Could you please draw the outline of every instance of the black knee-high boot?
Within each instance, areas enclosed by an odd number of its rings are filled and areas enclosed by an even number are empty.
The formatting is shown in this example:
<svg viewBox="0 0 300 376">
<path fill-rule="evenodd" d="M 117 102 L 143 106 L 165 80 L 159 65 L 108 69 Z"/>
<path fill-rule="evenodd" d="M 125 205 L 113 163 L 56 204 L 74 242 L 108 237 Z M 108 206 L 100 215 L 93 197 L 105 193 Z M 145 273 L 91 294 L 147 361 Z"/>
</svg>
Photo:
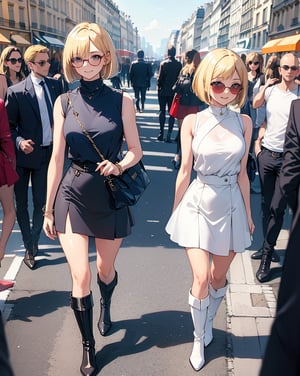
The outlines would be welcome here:
<svg viewBox="0 0 300 376">
<path fill-rule="evenodd" d="M 111 298 L 114 290 L 118 282 L 118 276 L 117 272 L 115 272 L 115 276 L 111 283 L 107 285 L 103 282 L 100 279 L 98 274 L 97 277 L 97 283 L 98 283 L 101 295 L 100 304 L 100 315 L 98 323 L 98 328 L 102 336 L 105 336 L 111 327 L 112 323 L 111 322 L 110 312 Z"/>
<path fill-rule="evenodd" d="M 87 376 L 95 376 L 97 373 L 97 369 L 95 353 L 95 342 L 93 334 L 93 302 L 92 293 L 89 295 L 82 298 L 75 298 L 71 296 L 71 307 L 74 311 L 75 317 L 77 321 L 82 337 L 83 350 L 82 363 L 80 369 L 82 375 Z"/>
</svg>

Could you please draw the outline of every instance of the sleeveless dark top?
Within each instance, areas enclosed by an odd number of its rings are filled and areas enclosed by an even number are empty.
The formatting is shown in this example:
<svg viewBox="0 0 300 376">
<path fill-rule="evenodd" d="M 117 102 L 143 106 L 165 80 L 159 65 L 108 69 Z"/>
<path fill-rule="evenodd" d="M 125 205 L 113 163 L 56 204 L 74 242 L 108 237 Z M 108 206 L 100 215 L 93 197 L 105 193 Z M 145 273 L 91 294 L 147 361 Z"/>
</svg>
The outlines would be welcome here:
<svg viewBox="0 0 300 376">
<path fill-rule="evenodd" d="M 111 88 L 107 86 L 103 83 L 102 78 L 91 82 L 81 81 L 80 86 L 69 93 L 74 108 L 80 120 L 98 147 L 102 154 L 110 161 L 115 162 L 119 153 L 122 142 L 123 136 L 122 107 L 122 91 Z M 67 102 L 66 94 L 62 94 L 62 100 L 63 108 L 65 115 L 64 132 L 68 149 L 68 155 L 69 159 L 83 163 L 87 161 L 98 163 L 101 159 L 82 130 L 76 119 L 70 106 L 66 106 Z"/>
<path fill-rule="evenodd" d="M 110 207 L 109 195 L 105 183 L 105 177 L 98 172 L 95 172 L 96 165 L 101 159 L 79 125 L 67 100 L 67 94 L 62 94 L 61 99 L 63 111 L 65 115 L 64 130 L 68 151 L 68 157 L 73 162 L 68 169 L 62 179 L 55 200 L 54 211 L 56 231 L 64 234 L 67 215 L 69 215 L 73 232 L 98 238 L 109 239 L 122 238 L 130 234 L 134 221 L 130 209 L 126 207 L 116 210 Z M 78 113 L 81 121 L 106 159 L 115 162 L 119 153 L 123 137 L 122 104 L 122 92 L 104 85 L 102 79 L 91 82 L 81 81 L 81 86 L 69 93 L 74 110 Z M 90 171 L 78 173 L 77 166 L 81 164 L 90 166 Z"/>
</svg>

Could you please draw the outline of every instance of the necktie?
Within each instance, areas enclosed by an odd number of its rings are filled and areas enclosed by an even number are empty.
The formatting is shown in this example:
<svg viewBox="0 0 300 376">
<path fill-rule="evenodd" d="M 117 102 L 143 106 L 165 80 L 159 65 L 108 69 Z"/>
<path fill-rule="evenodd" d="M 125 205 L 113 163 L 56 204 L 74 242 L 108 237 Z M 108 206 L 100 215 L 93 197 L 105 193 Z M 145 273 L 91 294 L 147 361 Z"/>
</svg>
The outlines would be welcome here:
<svg viewBox="0 0 300 376">
<path fill-rule="evenodd" d="M 52 127 L 53 123 L 53 109 L 47 92 L 45 86 L 45 82 L 43 81 L 41 81 L 40 84 L 42 86 L 44 94 L 44 96 L 47 108 L 51 127 Z"/>
</svg>

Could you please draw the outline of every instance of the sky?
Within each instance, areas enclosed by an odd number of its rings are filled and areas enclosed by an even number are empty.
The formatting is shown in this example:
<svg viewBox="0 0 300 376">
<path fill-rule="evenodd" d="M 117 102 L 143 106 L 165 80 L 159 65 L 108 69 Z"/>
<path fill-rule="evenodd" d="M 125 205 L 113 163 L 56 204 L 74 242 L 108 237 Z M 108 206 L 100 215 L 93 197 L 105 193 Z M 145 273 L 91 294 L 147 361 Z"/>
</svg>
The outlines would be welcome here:
<svg viewBox="0 0 300 376">
<path fill-rule="evenodd" d="M 194 0 L 181 0 L 177 1 L 171 0 L 114 0 L 120 10 L 130 16 L 134 26 L 138 28 L 139 35 L 145 37 L 146 41 L 156 48 L 160 47 L 160 41 L 169 37 L 172 30 L 179 29 L 184 22 L 191 16 L 198 7 L 204 4 L 204 1 Z"/>
</svg>

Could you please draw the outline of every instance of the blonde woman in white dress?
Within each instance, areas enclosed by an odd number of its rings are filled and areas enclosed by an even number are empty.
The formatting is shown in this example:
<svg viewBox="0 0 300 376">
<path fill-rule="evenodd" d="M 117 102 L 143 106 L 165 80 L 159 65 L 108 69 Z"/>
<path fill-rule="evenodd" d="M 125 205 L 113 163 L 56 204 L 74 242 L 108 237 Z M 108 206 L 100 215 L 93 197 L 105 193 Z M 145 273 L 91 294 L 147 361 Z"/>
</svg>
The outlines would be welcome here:
<svg viewBox="0 0 300 376">
<path fill-rule="evenodd" d="M 205 57 L 196 71 L 193 83 L 193 90 L 200 99 L 208 104 L 208 108 L 196 114 L 188 115 L 184 120 L 181 131 L 182 159 L 176 182 L 173 212 L 166 228 L 172 240 L 185 248 L 192 271 L 193 279 L 192 287 L 189 293 L 189 302 L 194 328 L 194 345 L 190 358 L 190 362 L 194 370 L 198 371 L 204 366 L 204 347 L 209 345 L 213 338 L 212 327 L 214 317 L 227 289 L 227 271 L 236 253 L 244 251 L 251 243 L 251 237 L 254 231 L 250 205 L 250 186 L 246 170 L 246 166 L 252 132 L 252 123 L 250 117 L 229 109 L 229 105 L 242 106 L 247 92 L 247 71 L 241 58 L 229 49 L 215 49 Z M 190 183 L 192 167 L 198 176 Z"/>
</svg>

